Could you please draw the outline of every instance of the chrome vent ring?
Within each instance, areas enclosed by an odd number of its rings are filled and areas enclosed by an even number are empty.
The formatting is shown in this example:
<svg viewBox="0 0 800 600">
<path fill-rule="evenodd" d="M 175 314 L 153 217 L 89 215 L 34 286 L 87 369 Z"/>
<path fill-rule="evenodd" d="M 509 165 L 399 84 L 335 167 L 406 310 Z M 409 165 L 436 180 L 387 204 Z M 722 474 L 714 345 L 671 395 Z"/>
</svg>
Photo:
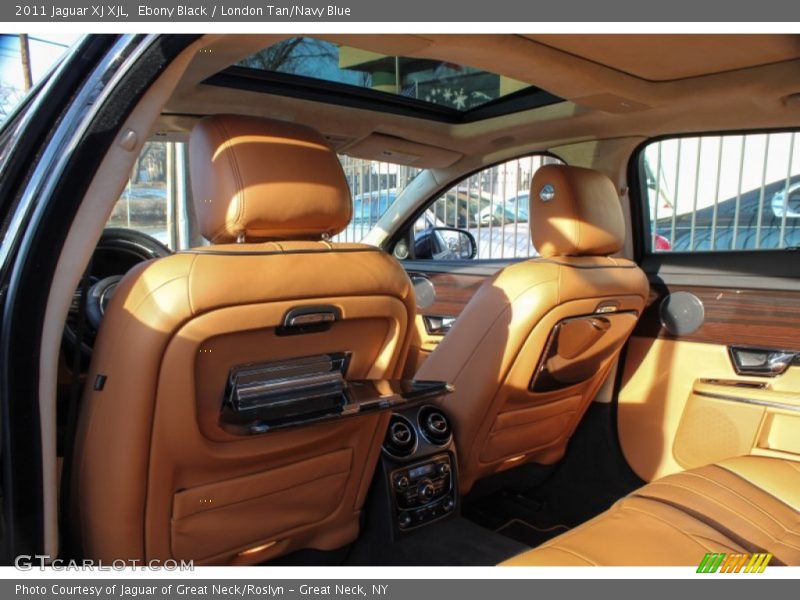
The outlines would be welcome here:
<svg viewBox="0 0 800 600">
<path fill-rule="evenodd" d="M 447 417 L 441 409 L 433 406 L 423 406 L 418 413 L 418 423 L 421 431 L 426 440 L 432 444 L 440 446 L 448 444 L 452 437 L 452 427 Z"/>
<path fill-rule="evenodd" d="M 416 449 L 418 440 L 416 432 L 412 424 L 406 417 L 397 414 L 393 414 L 390 420 L 389 426 L 384 440 L 383 447 L 384 451 L 393 456 L 399 458 L 404 458 L 410 456 Z"/>
</svg>

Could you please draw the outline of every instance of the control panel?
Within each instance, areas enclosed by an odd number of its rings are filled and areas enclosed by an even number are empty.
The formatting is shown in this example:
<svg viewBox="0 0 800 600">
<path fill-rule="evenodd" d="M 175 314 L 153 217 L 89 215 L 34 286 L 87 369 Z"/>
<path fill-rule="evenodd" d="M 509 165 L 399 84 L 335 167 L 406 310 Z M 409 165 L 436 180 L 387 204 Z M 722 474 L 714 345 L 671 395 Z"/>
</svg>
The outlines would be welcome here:
<svg viewBox="0 0 800 600">
<path fill-rule="evenodd" d="M 452 461 L 449 453 L 442 453 L 413 464 L 392 470 L 389 478 L 395 502 L 396 522 L 400 531 L 406 531 L 442 518 L 452 513 L 456 506 Z"/>
</svg>

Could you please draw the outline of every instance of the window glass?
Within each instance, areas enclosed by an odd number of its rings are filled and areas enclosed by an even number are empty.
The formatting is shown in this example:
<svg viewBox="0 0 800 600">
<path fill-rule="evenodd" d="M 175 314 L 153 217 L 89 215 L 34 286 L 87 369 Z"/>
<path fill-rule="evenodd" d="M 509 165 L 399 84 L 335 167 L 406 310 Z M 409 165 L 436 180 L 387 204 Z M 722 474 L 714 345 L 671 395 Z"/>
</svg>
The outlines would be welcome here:
<svg viewBox="0 0 800 600">
<path fill-rule="evenodd" d="M 78 36 L 74 34 L 43 34 L 39 35 L 17 34 L 0 34 L 0 125 L 5 121 L 34 85 L 38 83 L 76 40 Z"/>
<path fill-rule="evenodd" d="M 475 239 L 477 250 L 474 259 L 511 259 L 538 256 L 531 242 L 529 219 L 529 192 L 532 176 L 539 167 L 546 164 L 561 164 L 556 157 L 536 155 L 513 160 L 490 167 L 461 181 L 435 200 L 414 224 L 414 237 L 417 244 L 426 240 L 433 230 L 440 231 L 433 245 L 439 249 L 452 247 L 455 242 L 461 246 L 463 239 L 447 230 L 455 229 L 467 232 Z M 460 252 L 433 252 L 433 258 L 464 258 Z M 429 258 L 427 254 L 415 258 Z"/>
<path fill-rule="evenodd" d="M 649 222 L 649 244 L 653 252 L 689 252 L 780 249 L 800 246 L 800 137 L 792 132 L 779 133 L 693 137 L 662 140 L 649 144 L 641 154 Z"/>
<path fill-rule="evenodd" d="M 236 66 L 253 70 L 301 76 L 405 97 L 464 112 L 522 90 L 533 90 L 531 85 L 498 74 L 446 61 L 424 59 L 416 57 L 389 56 L 309 37 L 293 37 L 274 44 L 238 62 Z"/>
<path fill-rule="evenodd" d="M 159 141 L 147 141 L 135 163 L 128 181 L 109 218 L 107 227 L 120 227 L 146 233 L 174 250 L 180 246 L 177 233 L 178 221 L 174 208 L 176 191 L 176 175 L 185 181 L 185 172 L 176 173 L 175 160 L 178 150 L 183 156 L 184 144 Z"/>
<path fill-rule="evenodd" d="M 339 155 L 353 199 L 353 218 L 345 230 L 333 238 L 335 242 L 360 242 L 375 225 L 409 183 L 414 179 L 421 169 L 391 163 L 360 159 Z"/>
</svg>

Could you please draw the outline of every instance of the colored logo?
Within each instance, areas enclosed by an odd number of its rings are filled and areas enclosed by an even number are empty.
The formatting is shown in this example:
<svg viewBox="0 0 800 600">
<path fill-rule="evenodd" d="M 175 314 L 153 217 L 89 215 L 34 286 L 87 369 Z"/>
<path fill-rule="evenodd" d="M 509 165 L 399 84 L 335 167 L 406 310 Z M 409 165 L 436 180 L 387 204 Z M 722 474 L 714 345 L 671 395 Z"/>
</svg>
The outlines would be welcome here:
<svg viewBox="0 0 800 600">
<path fill-rule="evenodd" d="M 544 185 L 540 191 L 539 196 L 542 202 L 549 202 L 553 199 L 555 194 L 555 190 L 553 185 L 548 183 Z"/>
<path fill-rule="evenodd" d="M 700 563 L 697 569 L 696 573 L 763 573 L 773 556 L 771 553 L 756 553 L 752 554 L 748 553 L 737 554 L 715 553 L 707 553 Z"/>
</svg>

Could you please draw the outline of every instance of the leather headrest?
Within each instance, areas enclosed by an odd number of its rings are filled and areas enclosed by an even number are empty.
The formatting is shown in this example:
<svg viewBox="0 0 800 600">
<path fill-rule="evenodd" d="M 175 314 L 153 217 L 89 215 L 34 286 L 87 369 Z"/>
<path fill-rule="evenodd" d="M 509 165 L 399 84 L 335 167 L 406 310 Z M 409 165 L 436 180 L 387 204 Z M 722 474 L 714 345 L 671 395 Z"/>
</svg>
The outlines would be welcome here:
<svg viewBox="0 0 800 600">
<path fill-rule="evenodd" d="M 601 256 L 613 254 L 622 249 L 625 235 L 624 217 L 617 192 L 613 183 L 606 175 L 591 169 L 561 165 L 546 165 L 537 170 L 533 177 L 530 193 L 530 220 L 533 245 L 541 256 Z"/>
<path fill-rule="evenodd" d="M 211 242 L 218 243 L 234 241 L 243 236 L 247 242 L 282 239 L 319 239 L 327 235 L 333 236 L 345 228 L 352 216 L 352 202 L 343 170 L 337 156 L 318 132 L 301 125 L 261 118 L 233 115 L 215 115 L 201 120 L 192 131 L 189 146 L 190 170 L 194 204 L 202 235 Z"/>
</svg>

